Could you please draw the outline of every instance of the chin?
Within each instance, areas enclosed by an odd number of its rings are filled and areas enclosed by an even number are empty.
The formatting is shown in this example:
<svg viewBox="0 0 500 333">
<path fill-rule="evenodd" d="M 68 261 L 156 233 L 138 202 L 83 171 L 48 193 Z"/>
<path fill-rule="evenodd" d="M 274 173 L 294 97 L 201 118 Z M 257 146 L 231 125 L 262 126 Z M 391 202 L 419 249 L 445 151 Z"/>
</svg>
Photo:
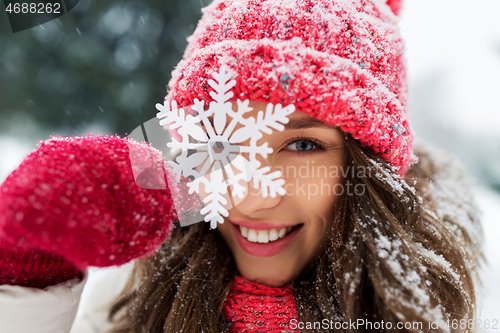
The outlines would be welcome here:
<svg viewBox="0 0 500 333">
<path fill-rule="evenodd" d="M 294 270 L 289 269 L 296 265 L 290 264 L 290 266 L 284 267 L 283 266 L 268 260 L 265 260 L 266 262 L 249 265 L 248 262 L 243 263 L 236 261 L 238 270 L 241 276 L 251 281 L 270 286 L 277 287 L 284 286 L 294 281 L 300 273 Z M 289 262 L 286 260 L 280 260 L 280 263 Z M 288 261 L 293 263 L 293 260 Z"/>
</svg>

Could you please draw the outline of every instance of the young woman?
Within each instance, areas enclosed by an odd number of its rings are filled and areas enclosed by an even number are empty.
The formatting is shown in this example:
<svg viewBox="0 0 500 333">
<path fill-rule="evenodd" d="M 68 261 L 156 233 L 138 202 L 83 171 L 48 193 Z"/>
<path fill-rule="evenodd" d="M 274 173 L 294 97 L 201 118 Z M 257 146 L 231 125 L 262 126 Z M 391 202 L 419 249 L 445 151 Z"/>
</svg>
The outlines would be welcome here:
<svg viewBox="0 0 500 333">
<path fill-rule="evenodd" d="M 106 267 L 138 259 L 126 288 L 110 309 L 111 332 L 240 332 L 343 331 L 467 332 L 475 330 L 475 271 L 479 254 L 480 229 L 472 203 L 459 201 L 451 190 L 467 191 L 467 182 L 454 161 L 431 150 L 413 146 L 406 108 L 406 86 L 402 47 L 396 24 L 399 1 L 373 1 L 216 1 L 207 7 L 170 82 L 170 90 L 160 114 L 174 114 L 186 124 L 177 127 L 184 164 L 198 152 L 188 152 L 188 137 L 205 139 L 211 158 L 224 152 L 215 149 L 226 131 L 233 133 L 225 140 L 268 170 L 235 180 L 238 158 L 218 169 L 230 186 L 222 189 L 224 205 L 211 212 L 208 222 L 181 227 L 177 222 L 187 210 L 203 210 L 213 203 L 215 170 L 196 188 L 192 175 L 204 168 L 184 168 L 182 180 L 176 187 L 159 154 L 143 144 L 114 137 L 54 139 L 44 143 L 3 183 L 0 192 L 0 253 L 0 308 L 11 332 L 69 332 L 88 266 Z M 200 117 L 207 111 L 202 127 L 188 126 L 194 122 L 178 112 L 173 101 L 185 108 L 195 105 Z M 283 106 L 294 108 L 281 123 L 269 121 Z M 171 189 L 149 190 L 164 180 L 164 169 Z M 205 208 L 185 192 L 198 192 Z M 262 176 L 278 170 L 280 181 Z M 266 181 L 276 184 L 278 189 L 264 186 Z M 240 197 L 238 188 L 250 183 Z M 239 119 L 237 127 L 232 127 L 230 119 Z M 134 163 L 130 161 L 130 150 L 135 152 Z M 266 154 L 254 153 L 265 146 Z M 46 308 L 55 299 L 54 308 Z"/>
</svg>

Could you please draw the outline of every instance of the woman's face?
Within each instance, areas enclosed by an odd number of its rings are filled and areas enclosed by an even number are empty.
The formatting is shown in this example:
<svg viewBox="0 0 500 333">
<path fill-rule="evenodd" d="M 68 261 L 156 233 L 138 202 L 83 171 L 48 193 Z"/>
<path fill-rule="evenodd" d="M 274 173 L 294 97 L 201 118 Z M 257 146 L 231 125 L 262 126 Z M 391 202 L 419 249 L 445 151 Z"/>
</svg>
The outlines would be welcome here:
<svg viewBox="0 0 500 333">
<path fill-rule="evenodd" d="M 274 152 L 265 160 L 261 160 L 263 166 L 268 165 L 272 171 L 280 170 L 285 183 L 286 195 L 264 198 L 258 190 L 249 185 L 246 197 L 235 204 L 229 211 L 229 216 L 217 228 L 231 250 L 239 272 L 245 278 L 274 286 L 280 286 L 291 282 L 314 261 L 325 239 L 326 232 L 333 220 L 334 207 L 343 188 L 342 181 L 342 173 L 344 162 L 344 136 L 341 131 L 300 112 L 294 112 L 290 117 L 284 131 L 274 131 L 269 135 L 264 134 L 258 145 L 267 142 Z M 266 109 L 266 103 L 250 102 L 251 116 L 256 117 L 258 111 Z"/>
</svg>

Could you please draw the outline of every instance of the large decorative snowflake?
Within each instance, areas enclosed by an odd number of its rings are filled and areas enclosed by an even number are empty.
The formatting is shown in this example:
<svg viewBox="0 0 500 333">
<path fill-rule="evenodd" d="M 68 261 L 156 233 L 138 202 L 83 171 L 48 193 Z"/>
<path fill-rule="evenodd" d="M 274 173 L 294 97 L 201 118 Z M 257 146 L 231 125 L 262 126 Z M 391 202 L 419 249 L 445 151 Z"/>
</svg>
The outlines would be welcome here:
<svg viewBox="0 0 500 333">
<path fill-rule="evenodd" d="M 286 106 L 267 104 L 266 111 L 259 111 L 256 118 L 245 115 L 252 110 L 248 100 L 243 101 L 237 100 L 237 110 L 233 111 L 232 103 L 228 101 L 234 96 L 230 89 L 237 83 L 222 65 L 218 73 L 213 74 L 214 80 L 208 80 L 209 85 L 216 91 L 211 91 L 210 95 L 213 99 L 205 111 L 205 101 L 194 100 L 194 105 L 190 107 L 194 112 L 188 113 L 182 108 L 178 108 L 176 101 L 172 101 L 171 106 L 166 102 L 156 105 L 161 126 L 175 132 L 181 141 L 172 136 L 172 141 L 167 144 L 173 154 L 179 154 L 171 165 L 178 179 L 182 175 L 191 179 L 188 185 L 190 194 L 195 192 L 201 195 L 204 206 L 200 213 L 204 215 L 204 220 L 211 223 L 211 228 L 216 228 L 217 223 L 223 223 L 223 216 L 228 216 L 228 210 L 231 206 L 228 188 L 232 197 L 242 200 L 248 192 L 247 183 L 259 190 L 263 197 L 281 195 L 287 193 L 283 186 L 285 182 L 280 171 L 271 172 L 270 166 L 261 166 L 258 156 L 265 160 L 273 151 L 267 143 L 257 144 L 264 134 L 271 134 L 274 130 L 283 131 L 289 115 L 296 110 L 293 104 Z M 203 183 L 204 189 L 199 188 Z"/>
</svg>

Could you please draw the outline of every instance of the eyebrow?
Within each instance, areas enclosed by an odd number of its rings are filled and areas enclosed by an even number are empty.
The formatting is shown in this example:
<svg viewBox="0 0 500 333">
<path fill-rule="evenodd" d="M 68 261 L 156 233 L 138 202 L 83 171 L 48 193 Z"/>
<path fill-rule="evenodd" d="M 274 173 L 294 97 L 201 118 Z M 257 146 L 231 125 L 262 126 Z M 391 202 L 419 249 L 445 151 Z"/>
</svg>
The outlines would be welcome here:
<svg viewBox="0 0 500 333">
<path fill-rule="evenodd" d="M 332 128 L 332 127 L 325 123 L 315 118 L 305 118 L 301 119 L 294 119 L 290 120 L 286 125 L 285 123 L 285 130 L 298 129 L 314 128 L 321 127 L 328 128 Z"/>
</svg>

